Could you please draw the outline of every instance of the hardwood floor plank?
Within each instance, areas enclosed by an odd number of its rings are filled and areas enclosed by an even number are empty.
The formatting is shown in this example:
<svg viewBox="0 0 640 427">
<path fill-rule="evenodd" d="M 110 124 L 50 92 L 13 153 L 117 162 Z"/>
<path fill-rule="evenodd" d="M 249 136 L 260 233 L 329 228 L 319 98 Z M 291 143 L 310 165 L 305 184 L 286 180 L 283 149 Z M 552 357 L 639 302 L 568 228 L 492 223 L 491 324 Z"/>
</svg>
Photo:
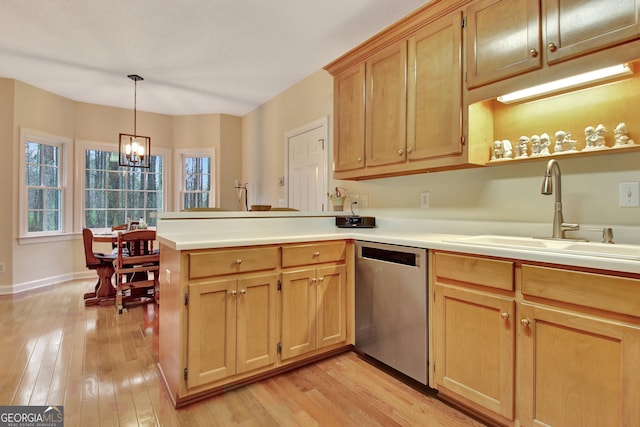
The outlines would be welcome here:
<svg viewBox="0 0 640 427">
<path fill-rule="evenodd" d="M 354 353 L 347 353 L 195 403 L 177 410 L 172 405 L 158 376 L 158 309 L 154 304 L 132 307 L 120 316 L 113 306 L 85 307 L 82 295 L 96 284 L 94 280 L 80 280 L 58 284 L 46 289 L 13 296 L 0 296 L 0 366 L 6 367 L 0 374 L 0 404 L 64 404 L 66 427 L 102 426 L 165 426 L 169 427 L 264 426 L 395 426 L 420 425 L 449 427 L 482 425 L 434 397 L 420 392 L 364 361 Z"/>
</svg>

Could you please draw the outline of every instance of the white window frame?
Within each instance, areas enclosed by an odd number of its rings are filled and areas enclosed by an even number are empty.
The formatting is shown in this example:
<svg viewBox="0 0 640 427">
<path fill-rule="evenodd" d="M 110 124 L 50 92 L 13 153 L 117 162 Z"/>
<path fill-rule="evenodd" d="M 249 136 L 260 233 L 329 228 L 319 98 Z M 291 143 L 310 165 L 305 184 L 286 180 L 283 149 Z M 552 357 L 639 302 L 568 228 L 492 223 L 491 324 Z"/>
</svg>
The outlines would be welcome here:
<svg viewBox="0 0 640 427">
<path fill-rule="evenodd" d="M 179 149 L 175 150 L 174 163 L 176 166 L 175 181 L 174 185 L 177 190 L 174 202 L 175 210 L 180 212 L 184 207 L 185 177 L 185 164 L 184 159 L 187 157 L 209 157 L 211 162 L 211 181 L 209 199 L 209 207 L 215 207 L 219 205 L 219 201 L 217 198 L 217 183 L 216 166 L 215 149 L 204 149 Z"/>
<path fill-rule="evenodd" d="M 27 243 L 36 243 L 50 241 L 71 239 L 73 234 L 73 200 L 71 196 L 74 191 L 72 162 L 73 154 L 73 139 L 32 129 L 20 127 L 20 181 L 19 190 L 19 226 L 18 239 L 20 244 Z M 27 141 L 59 147 L 60 153 L 59 159 L 61 198 L 60 229 L 56 231 L 28 232 L 28 191 L 26 183 L 26 156 L 25 151 Z"/>
<path fill-rule="evenodd" d="M 117 143 L 110 143 L 86 140 L 76 140 L 75 155 L 75 169 L 76 173 L 75 178 L 78 183 L 75 187 L 74 198 L 76 201 L 74 208 L 75 217 L 74 228 L 79 233 L 84 226 L 85 190 L 85 179 L 86 173 L 85 156 L 86 150 L 91 149 L 96 150 L 118 152 L 119 148 Z M 167 177 L 171 175 L 171 150 L 152 146 L 151 151 L 153 155 L 162 157 L 163 169 L 162 175 L 163 187 L 162 191 L 163 203 L 163 211 L 166 211 L 170 202 L 168 198 L 170 191 L 171 184 Z"/>
</svg>

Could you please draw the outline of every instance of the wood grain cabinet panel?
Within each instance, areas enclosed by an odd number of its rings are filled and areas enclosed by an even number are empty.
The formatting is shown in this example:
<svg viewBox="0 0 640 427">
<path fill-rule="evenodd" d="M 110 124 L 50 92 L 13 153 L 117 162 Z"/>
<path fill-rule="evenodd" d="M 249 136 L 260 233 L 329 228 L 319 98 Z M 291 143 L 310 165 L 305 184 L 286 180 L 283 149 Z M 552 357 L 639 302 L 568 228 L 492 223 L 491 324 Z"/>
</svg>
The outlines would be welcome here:
<svg viewBox="0 0 640 427">
<path fill-rule="evenodd" d="M 206 251 L 189 253 L 189 278 L 194 279 L 231 274 L 238 274 L 256 271 L 267 270 L 275 270 L 279 265 L 280 252 L 278 247 L 274 246 L 270 247 L 230 249 Z"/>
<path fill-rule="evenodd" d="M 406 122 L 407 66 L 407 41 L 402 41 L 387 48 L 370 58 L 366 63 L 366 116 L 365 123 L 366 129 L 365 140 L 366 167 L 405 162 L 406 158 Z"/>
<path fill-rule="evenodd" d="M 640 352 L 640 327 L 581 314 L 577 312 L 523 303 L 520 307 L 520 320 L 518 339 L 518 368 L 520 375 L 518 399 L 521 426 L 625 426 L 640 425 Z"/>
<path fill-rule="evenodd" d="M 278 274 L 245 276 L 189 285 L 188 338 L 187 337 L 188 371 L 187 384 L 189 388 L 221 380 L 234 375 L 275 364 L 277 360 L 277 288 Z"/>
<path fill-rule="evenodd" d="M 334 139 L 333 143 L 334 151 L 334 170 L 339 172 L 363 168 L 365 167 L 365 66 L 363 62 L 343 72 L 334 78 Z"/>
<path fill-rule="evenodd" d="M 462 97 L 462 12 L 440 19 L 408 39 L 408 62 L 409 66 L 408 81 L 407 142 L 407 160 L 414 161 L 445 156 L 458 156 L 462 154 Z"/>
<path fill-rule="evenodd" d="M 333 241 L 331 242 L 321 242 L 298 245 L 288 245 L 283 247 L 282 252 L 282 264 L 283 268 L 305 265 L 310 265 L 331 262 L 337 262 L 344 261 L 346 256 L 346 241 Z"/>
<path fill-rule="evenodd" d="M 467 87 L 471 89 L 490 83 L 598 51 L 640 38 L 640 2 L 636 0 L 542 0 L 543 8 L 538 0 L 477 0 L 467 7 Z M 590 65 L 591 69 L 598 66 Z"/>
</svg>

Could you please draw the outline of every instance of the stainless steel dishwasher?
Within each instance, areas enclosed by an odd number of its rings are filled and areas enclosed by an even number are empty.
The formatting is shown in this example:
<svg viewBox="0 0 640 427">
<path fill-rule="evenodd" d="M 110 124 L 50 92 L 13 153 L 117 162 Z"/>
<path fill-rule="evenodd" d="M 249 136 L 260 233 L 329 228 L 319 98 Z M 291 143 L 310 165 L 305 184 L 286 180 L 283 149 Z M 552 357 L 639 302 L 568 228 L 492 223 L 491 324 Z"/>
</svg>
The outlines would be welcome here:
<svg viewBox="0 0 640 427">
<path fill-rule="evenodd" d="M 428 384 L 427 366 L 428 362 L 427 271 L 427 250 L 393 245 L 356 241 L 355 309 L 356 336 L 355 341 L 356 350 L 369 356 L 424 384 Z"/>
</svg>

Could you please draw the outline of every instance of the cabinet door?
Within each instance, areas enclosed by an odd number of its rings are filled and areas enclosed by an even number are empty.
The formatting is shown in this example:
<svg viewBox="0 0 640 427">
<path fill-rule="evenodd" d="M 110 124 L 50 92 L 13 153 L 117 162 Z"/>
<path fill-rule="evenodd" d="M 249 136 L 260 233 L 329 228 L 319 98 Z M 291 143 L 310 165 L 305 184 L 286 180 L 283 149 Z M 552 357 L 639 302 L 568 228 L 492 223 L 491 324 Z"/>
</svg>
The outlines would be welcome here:
<svg viewBox="0 0 640 427">
<path fill-rule="evenodd" d="M 539 0 L 480 0 L 471 4 L 467 9 L 467 44 L 466 48 L 467 62 L 467 87 L 472 88 L 519 74 L 541 67 L 540 43 L 540 11 Z"/>
<path fill-rule="evenodd" d="M 514 385 L 514 356 L 515 346 L 513 324 L 515 303 L 513 298 L 494 295 L 441 285 L 435 285 L 436 301 L 434 311 L 435 379 L 438 390 L 444 393 L 448 390 L 488 409 L 510 420 L 513 419 Z"/>
<path fill-rule="evenodd" d="M 562 310 L 553 309 L 522 303 L 520 307 L 521 323 L 518 334 L 518 359 L 520 378 L 518 393 L 518 404 L 522 425 L 531 426 L 633 426 L 640 425 L 640 356 L 640 328 Z"/>
<path fill-rule="evenodd" d="M 197 284 L 189 284 L 189 291 L 187 350 L 187 366 L 189 371 L 187 383 L 189 388 L 212 382 L 236 374 L 236 279 L 227 279 Z"/>
<path fill-rule="evenodd" d="M 404 162 L 406 158 L 406 98 L 407 86 L 406 82 L 407 44 L 405 40 L 383 50 L 370 58 L 366 64 L 366 79 L 367 85 L 366 108 L 366 130 L 365 134 L 366 146 L 366 167 Z"/>
<path fill-rule="evenodd" d="M 281 356 L 283 360 L 309 352 L 316 348 L 316 330 L 315 326 L 316 300 L 316 286 L 311 283 L 316 283 L 315 268 L 310 268 L 283 273 L 281 296 L 282 296 L 282 352 Z"/>
<path fill-rule="evenodd" d="M 545 26 L 547 62 L 551 63 L 583 54 L 636 38 L 640 35 L 640 27 L 639 16 L 640 2 L 636 0 L 544 0 L 546 13 L 546 21 Z"/>
<path fill-rule="evenodd" d="M 458 155 L 462 153 L 461 137 L 462 133 L 462 102 L 461 98 L 462 76 L 461 66 L 462 14 L 456 13 L 451 17 L 446 17 L 432 24 L 409 39 L 408 48 L 409 79 L 407 121 L 407 157 L 408 161 L 452 155 Z"/>
<path fill-rule="evenodd" d="M 343 264 L 339 266 L 330 266 L 318 268 L 317 273 L 317 319 L 316 323 L 317 329 L 317 347 L 319 348 L 346 341 L 346 268 Z"/>
<path fill-rule="evenodd" d="M 277 316 L 277 274 L 268 274 L 247 277 L 238 280 L 237 285 L 237 373 L 239 373 L 274 364 L 277 358 L 277 330 L 276 326 Z"/>
<path fill-rule="evenodd" d="M 334 78 L 334 171 L 342 171 L 363 168 L 365 164 L 365 65 L 363 64 L 350 68 Z"/>
</svg>

